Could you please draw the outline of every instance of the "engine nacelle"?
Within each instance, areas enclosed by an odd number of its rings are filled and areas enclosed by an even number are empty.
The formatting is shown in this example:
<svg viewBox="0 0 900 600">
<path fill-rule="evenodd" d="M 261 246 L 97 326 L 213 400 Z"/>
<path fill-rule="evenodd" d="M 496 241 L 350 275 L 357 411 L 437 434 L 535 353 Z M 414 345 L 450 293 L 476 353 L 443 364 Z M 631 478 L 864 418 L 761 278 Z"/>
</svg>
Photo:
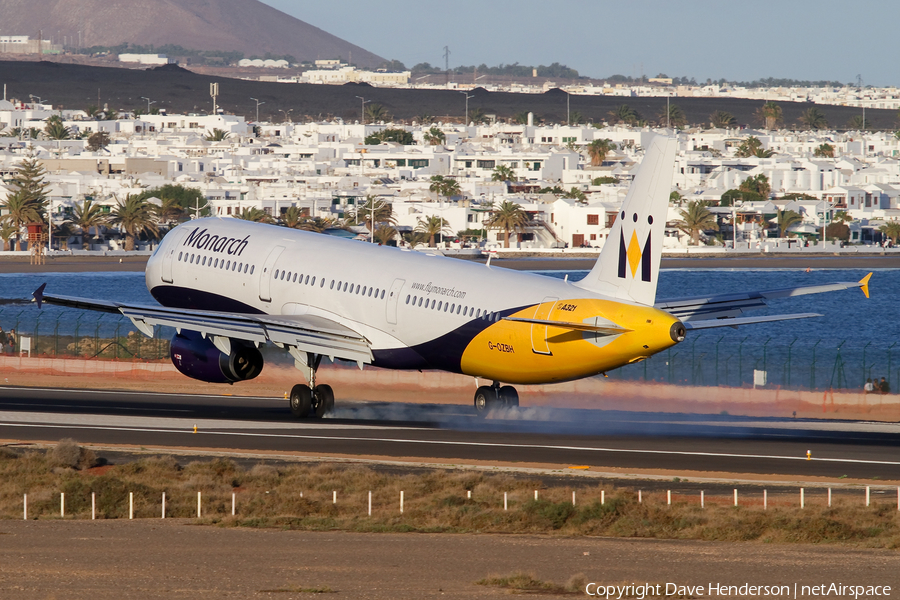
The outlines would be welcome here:
<svg viewBox="0 0 900 600">
<path fill-rule="evenodd" d="M 256 347 L 235 340 L 231 340 L 232 350 L 231 354 L 223 354 L 209 339 L 202 336 L 198 332 L 182 330 L 180 334 L 176 334 L 171 342 L 170 349 L 171 358 L 174 365 L 182 374 L 195 379 L 212 383 L 230 383 L 252 379 L 258 376 L 262 369 L 264 362 L 262 355 Z"/>
</svg>

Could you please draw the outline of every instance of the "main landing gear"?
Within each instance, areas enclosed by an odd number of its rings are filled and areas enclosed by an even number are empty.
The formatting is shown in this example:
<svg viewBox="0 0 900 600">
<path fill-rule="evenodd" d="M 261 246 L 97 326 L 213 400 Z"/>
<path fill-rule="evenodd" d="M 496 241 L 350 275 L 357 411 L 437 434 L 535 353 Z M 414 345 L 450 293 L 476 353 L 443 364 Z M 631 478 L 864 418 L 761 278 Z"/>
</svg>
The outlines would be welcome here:
<svg viewBox="0 0 900 600">
<path fill-rule="evenodd" d="M 492 410 L 499 408 L 516 408 L 520 405 L 517 390 L 510 386 L 501 386 L 500 383 L 495 381 L 491 386 L 482 386 L 477 389 L 474 399 L 474 404 L 477 415 L 482 417 Z"/>
<path fill-rule="evenodd" d="M 321 355 L 309 355 L 303 370 L 308 374 L 309 384 L 299 384 L 292 387 L 289 400 L 291 413 L 298 418 L 323 417 L 334 410 L 334 392 L 330 385 L 315 385 L 315 375 L 321 359 Z"/>
</svg>

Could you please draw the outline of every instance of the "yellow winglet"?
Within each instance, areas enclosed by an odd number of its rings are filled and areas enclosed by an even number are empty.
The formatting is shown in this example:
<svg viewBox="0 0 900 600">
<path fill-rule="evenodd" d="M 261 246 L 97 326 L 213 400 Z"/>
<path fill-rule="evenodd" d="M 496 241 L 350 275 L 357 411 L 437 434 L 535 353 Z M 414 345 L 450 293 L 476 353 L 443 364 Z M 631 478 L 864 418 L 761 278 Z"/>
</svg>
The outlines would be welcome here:
<svg viewBox="0 0 900 600">
<path fill-rule="evenodd" d="M 866 297 L 869 298 L 869 290 L 868 286 L 869 280 L 873 273 L 871 272 L 862 279 L 859 282 L 860 287 Z"/>
</svg>

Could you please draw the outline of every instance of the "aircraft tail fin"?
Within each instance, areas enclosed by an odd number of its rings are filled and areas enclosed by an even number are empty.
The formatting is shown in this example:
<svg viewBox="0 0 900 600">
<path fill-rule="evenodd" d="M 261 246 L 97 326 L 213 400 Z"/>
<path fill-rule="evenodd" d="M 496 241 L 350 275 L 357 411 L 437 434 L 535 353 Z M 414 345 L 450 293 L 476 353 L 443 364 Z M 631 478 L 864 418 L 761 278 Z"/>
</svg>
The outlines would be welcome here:
<svg viewBox="0 0 900 600">
<path fill-rule="evenodd" d="M 619 299 L 652 306 L 655 301 L 664 233 L 673 175 L 677 141 L 673 138 L 657 136 L 649 145 L 639 169 L 595 265 L 587 277 L 575 284 L 585 289 Z"/>
</svg>

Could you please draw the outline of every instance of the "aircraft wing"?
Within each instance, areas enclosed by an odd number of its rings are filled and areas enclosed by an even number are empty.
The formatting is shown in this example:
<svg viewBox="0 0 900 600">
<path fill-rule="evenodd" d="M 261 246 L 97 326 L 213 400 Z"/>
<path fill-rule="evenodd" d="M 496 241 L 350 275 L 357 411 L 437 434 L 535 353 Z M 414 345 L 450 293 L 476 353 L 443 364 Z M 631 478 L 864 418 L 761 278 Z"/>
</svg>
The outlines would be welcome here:
<svg viewBox="0 0 900 600">
<path fill-rule="evenodd" d="M 745 311 L 767 307 L 767 300 L 857 288 L 861 288 L 866 297 L 869 297 L 868 284 L 872 272 L 861 280 L 853 283 L 847 282 L 819 285 L 725 294 L 703 297 L 680 298 L 661 301 L 655 304 L 655 308 L 663 310 L 682 320 L 687 328 L 699 329 L 699 323 L 727 322 L 716 325 L 706 325 L 705 327 L 735 326 L 745 324 L 768 321 L 819 316 L 811 314 L 795 315 L 781 315 L 769 317 L 747 318 L 739 318 Z M 690 327 L 689 323 L 695 323 L 695 327 Z"/>
<path fill-rule="evenodd" d="M 138 329 L 149 337 L 153 337 L 153 327 L 158 325 L 199 332 L 210 339 L 225 355 L 231 352 L 230 339 L 237 339 L 259 344 L 270 342 L 287 349 L 292 355 L 310 353 L 361 363 L 371 363 L 373 359 L 370 342 L 358 333 L 340 324 L 325 318 L 311 315 L 295 316 L 213 312 L 114 302 L 74 297 L 44 294 L 45 284 L 34 292 L 34 300 L 40 308 L 43 303 L 96 311 L 121 314 L 129 318 Z"/>
</svg>

